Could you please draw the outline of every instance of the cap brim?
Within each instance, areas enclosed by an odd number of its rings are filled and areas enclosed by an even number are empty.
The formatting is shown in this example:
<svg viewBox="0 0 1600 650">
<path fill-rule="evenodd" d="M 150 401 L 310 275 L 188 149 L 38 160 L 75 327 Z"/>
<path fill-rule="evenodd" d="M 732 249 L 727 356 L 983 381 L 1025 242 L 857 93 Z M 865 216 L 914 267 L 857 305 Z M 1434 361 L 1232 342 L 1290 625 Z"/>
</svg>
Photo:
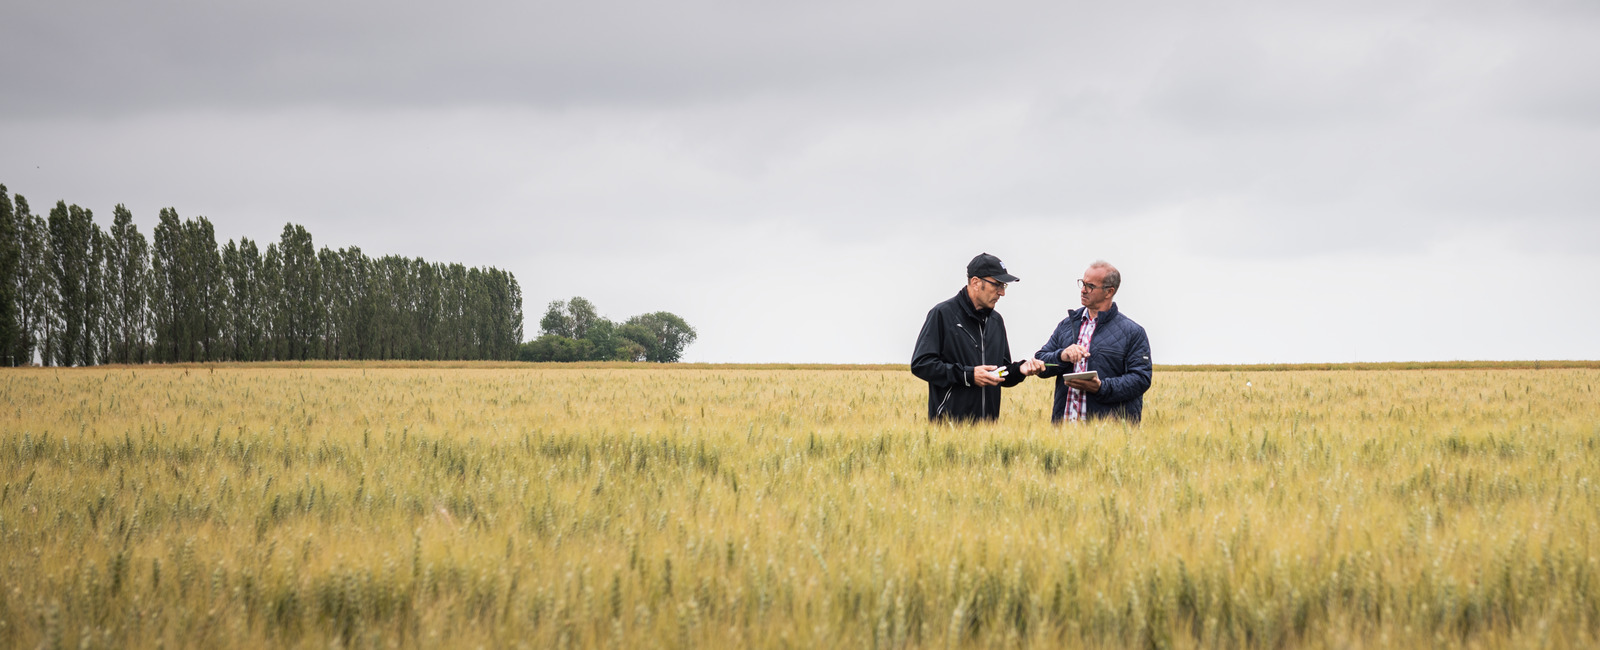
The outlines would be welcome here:
<svg viewBox="0 0 1600 650">
<path fill-rule="evenodd" d="M 1007 273 L 1003 273 L 998 275 L 992 276 L 998 281 L 1008 283 L 1019 282 L 1021 279 Z"/>
</svg>

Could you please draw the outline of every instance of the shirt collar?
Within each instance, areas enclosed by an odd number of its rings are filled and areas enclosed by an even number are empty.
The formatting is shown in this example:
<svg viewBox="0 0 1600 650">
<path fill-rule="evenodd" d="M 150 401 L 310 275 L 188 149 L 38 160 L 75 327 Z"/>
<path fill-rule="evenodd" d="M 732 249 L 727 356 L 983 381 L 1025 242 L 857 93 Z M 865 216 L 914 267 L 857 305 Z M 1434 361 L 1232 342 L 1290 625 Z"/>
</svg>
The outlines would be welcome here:
<svg viewBox="0 0 1600 650">
<path fill-rule="evenodd" d="M 1108 308 L 1097 313 L 1092 320 L 1098 322 L 1111 316 L 1115 316 L 1118 312 L 1116 303 L 1113 302 Z M 1075 316 L 1081 320 L 1091 320 L 1088 316 L 1088 310 L 1086 306 L 1081 306 L 1075 311 Z"/>
</svg>

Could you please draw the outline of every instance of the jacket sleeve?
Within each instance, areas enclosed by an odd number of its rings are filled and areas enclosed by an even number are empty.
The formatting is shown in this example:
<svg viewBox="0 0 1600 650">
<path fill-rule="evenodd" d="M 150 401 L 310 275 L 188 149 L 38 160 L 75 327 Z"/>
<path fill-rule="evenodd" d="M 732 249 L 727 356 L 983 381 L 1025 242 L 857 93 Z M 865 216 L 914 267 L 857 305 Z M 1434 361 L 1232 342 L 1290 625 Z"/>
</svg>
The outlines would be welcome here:
<svg viewBox="0 0 1600 650">
<path fill-rule="evenodd" d="M 1000 385 L 1005 388 L 1013 387 L 1021 383 L 1026 379 L 1026 375 L 1022 374 L 1021 369 L 1022 361 L 1014 361 L 1004 366 L 1006 369 L 1007 374 Z"/>
<path fill-rule="evenodd" d="M 1144 394 L 1152 383 L 1152 362 L 1150 358 L 1150 349 L 1146 333 L 1142 327 L 1137 327 L 1130 332 L 1125 361 L 1126 372 L 1122 375 L 1102 379 L 1101 388 L 1093 398 L 1100 403 L 1119 403 L 1132 400 Z"/>
<path fill-rule="evenodd" d="M 970 380 L 964 382 L 962 377 L 971 378 L 972 368 L 946 362 L 941 353 L 944 334 L 943 322 L 936 308 L 929 312 L 917 339 L 911 362 L 911 370 L 915 376 L 936 386 L 970 385 Z"/>
<path fill-rule="evenodd" d="M 1053 377 L 1070 371 L 1072 366 L 1061 361 L 1059 353 L 1069 345 L 1066 341 L 1066 325 L 1070 318 L 1061 321 L 1043 347 L 1035 353 L 1035 358 L 1053 366 L 1047 367 L 1036 375 L 1040 378 Z"/>
</svg>

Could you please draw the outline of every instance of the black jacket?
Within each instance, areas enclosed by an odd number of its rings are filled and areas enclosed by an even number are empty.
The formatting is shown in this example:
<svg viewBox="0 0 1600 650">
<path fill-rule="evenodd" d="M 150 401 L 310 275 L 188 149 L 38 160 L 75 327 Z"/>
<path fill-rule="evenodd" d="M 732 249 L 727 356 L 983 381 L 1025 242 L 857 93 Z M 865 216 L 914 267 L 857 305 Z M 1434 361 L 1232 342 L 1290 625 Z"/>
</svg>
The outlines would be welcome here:
<svg viewBox="0 0 1600 650">
<path fill-rule="evenodd" d="M 1087 367 L 1098 372 L 1101 383 L 1100 391 L 1086 395 L 1086 416 L 1090 419 L 1105 417 L 1116 417 L 1138 422 L 1142 419 L 1142 397 L 1152 383 L 1152 364 L 1148 339 L 1144 328 L 1119 312 L 1114 302 L 1109 309 L 1097 315 L 1096 328 L 1091 340 Z M 1076 342 L 1087 309 L 1080 307 L 1059 323 L 1051 337 L 1034 357 L 1058 366 L 1048 367 L 1037 375 L 1042 378 L 1055 376 L 1072 371 L 1072 365 L 1060 361 L 1060 351 Z M 1064 418 L 1068 388 L 1059 377 L 1056 381 L 1052 420 L 1058 422 Z"/>
<path fill-rule="evenodd" d="M 913 374 L 929 383 L 929 419 L 949 418 L 967 420 L 996 419 L 999 414 L 1002 387 L 1014 386 L 1024 379 L 1019 369 L 1020 363 L 1012 363 L 1003 318 L 991 309 L 976 309 L 964 288 L 955 296 L 934 306 L 928 313 L 915 347 L 911 364 Z M 1000 386 L 981 387 L 973 383 L 974 368 L 980 365 L 1007 366 L 1007 374 Z"/>
</svg>

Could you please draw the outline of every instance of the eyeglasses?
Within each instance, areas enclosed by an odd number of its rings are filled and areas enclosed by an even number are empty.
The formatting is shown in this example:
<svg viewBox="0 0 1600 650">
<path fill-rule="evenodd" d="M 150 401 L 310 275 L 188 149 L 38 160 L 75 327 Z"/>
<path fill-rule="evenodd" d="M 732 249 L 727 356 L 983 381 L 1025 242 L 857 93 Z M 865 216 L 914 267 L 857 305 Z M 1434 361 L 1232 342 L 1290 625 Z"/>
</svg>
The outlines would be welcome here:
<svg viewBox="0 0 1600 650">
<path fill-rule="evenodd" d="M 1081 289 L 1082 288 L 1086 288 L 1091 291 L 1093 291 L 1104 288 L 1110 288 L 1103 285 L 1096 285 L 1092 283 L 1087 283 L 1080 279 L 1077 281 Z"/>
<path fill-rule="evenodd" d="M 1000 282 L 984 277 L 977 278 L 1003 291 L 1007 289 L 1009 283 Z"/>
</svg>

